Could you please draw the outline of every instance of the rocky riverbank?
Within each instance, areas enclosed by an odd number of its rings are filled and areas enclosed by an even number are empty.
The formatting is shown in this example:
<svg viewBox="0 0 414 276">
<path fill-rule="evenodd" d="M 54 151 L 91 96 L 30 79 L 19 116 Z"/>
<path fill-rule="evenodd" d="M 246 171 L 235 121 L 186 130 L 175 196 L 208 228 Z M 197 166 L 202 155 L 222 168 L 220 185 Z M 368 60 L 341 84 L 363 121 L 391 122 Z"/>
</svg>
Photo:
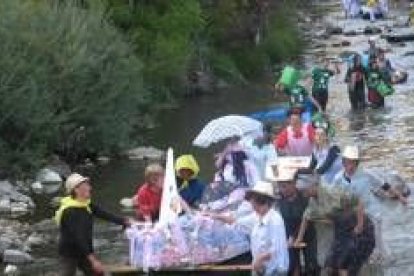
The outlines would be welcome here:
<svg viewBox="0 0 414 276">
<path fill-rule="evenodd" d="M 32 216 L 41 217 L 39 210 L 49 210 L 50 215 L 58 205 L 63 191 L 64 180 L 71 172 L 70 167 L 62 161 L 55 161 L 39 171 L 32 180 L 20 181 L 14 181 L 4 180 L 0 181 L 0 266 L 5 274 L 11 275 L 31 273 L 35 271 L 43 274 L 49 270 L 53 271 L 56 266 L 56 261 L 57 239 L 57 228 L 52 219 L 43 217 L 43 220 L 39 221 Z M 138 147 L 125 152 L 121 155 L 132 161 L 141 161 L 160 160 L 163 156 L 163 151 L 150 147 Z M 121 232 L 117 227 L 108 229 L 106 224 L 105 227 L 98 227 L 97 234 L 102 237 L 95 242 L 98 250 L 110 250 L 114 247 L 109 240 Z M 106 164 L 110 161 L 106 158 L 99 158 L 99 164 Z M 123 236 L 118 236 L 118 248 L 123 248 L 119 243 Z M 35 206 L 39 198 L 41 199 L 39 206 Z"/>
</svg>

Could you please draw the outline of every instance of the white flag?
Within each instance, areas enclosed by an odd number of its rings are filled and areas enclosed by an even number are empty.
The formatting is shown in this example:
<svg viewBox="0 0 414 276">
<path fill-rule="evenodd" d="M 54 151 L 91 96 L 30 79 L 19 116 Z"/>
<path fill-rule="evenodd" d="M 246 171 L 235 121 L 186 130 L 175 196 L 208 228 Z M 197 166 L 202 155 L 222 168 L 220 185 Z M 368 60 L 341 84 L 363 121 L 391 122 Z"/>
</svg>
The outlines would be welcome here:
<svg viewBox="0 0 414 276">
<path fill-rule="evenodd" d="M 175 221 L 182 210 L 181 201 L 178 191 L 177 186 L 175 173 L 174 166 L 174 162 L 173 149 L 169 148 L 167 152 L 166 170 L 163 187 L 159 220 L 159 225 L 166 225 L 171 223 Z"/>
</svg>

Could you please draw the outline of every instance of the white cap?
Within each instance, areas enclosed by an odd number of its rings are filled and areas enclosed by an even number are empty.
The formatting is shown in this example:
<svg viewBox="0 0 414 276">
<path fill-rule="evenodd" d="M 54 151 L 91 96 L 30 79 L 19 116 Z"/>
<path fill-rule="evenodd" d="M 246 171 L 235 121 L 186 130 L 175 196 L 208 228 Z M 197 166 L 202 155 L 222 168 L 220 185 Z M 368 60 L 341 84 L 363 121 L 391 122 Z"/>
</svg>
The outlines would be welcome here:
<svg viewBox="0 0 414 276">
<path fill-rule="evenodd" d="M 72 173 L 66 180 L 65 185 L 66 191 L 69 195 L 77 186 L 86 181 L 90 181 L 88 177 L 85 177 L 77 173 Z"/>
<path fill-rule="evenodd" d="M 271 198 L 275 198 L 274 192 L 274 188 L 272 184 L 273 183 L 262 181 L 258 181 L 254 186 L 253 188 L 247 191 L 246 192 L 246 198 L 247 198 L 253 193 L 264 195 Z"/>
<path fill-rule="evenodd" d="M 375 42 L 376 41 L 376 37 L 372 36 L 370 37 L 369 37 L 368 41 L 371 42 Z"/>
<path fill-rule="evenodd" d="M 348 159 L 355 160 L 359 160 L 360 158 L 360 154 L 359 150 L 357 146 L 346 146 L 342 154 L 342 157 Z"/>
</svg>

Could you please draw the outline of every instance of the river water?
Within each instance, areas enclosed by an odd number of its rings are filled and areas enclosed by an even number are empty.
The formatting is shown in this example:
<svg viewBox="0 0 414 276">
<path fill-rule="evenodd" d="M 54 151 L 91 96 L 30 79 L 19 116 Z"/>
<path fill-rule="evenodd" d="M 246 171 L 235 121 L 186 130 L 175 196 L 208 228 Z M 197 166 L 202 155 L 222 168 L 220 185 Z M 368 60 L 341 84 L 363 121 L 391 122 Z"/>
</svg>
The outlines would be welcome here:
<svg viewBox="0 0 414 276">
<path fill-rule="evenodd" d="M 393 96 L 386 99 L 386 108 L 382 110 L 370 110 L 360 113 L 350 112 L 346 87 L 343 82 L 343 75 L 346 68 L 344 64 L 341 76 L 335 77 L 331 83 L 330 102 L 328 106 L 328 112 L 337 124 L 337 141 L 341 146 L 355 142 L 362 148 L 365 164 L 398 171 L 409 183 L 414 182 L 414 172 L 411 168 L 414 164 L 414 122 L 414 80 L 410 77 L 407 84 L 396 86 L 397 92 Z M 201 165 L 201 177 L 206 181 L 211 180 L 213 172 L 213 153 L 219 150 L 218 146 L 207 149 L 198 149 L 191 146 L 191 141 L 208 121 L 217 117 L 228 114 L 247 114 L 275 104 L 269 84 L 262 87 L 240 87 L 236 89 L 224 89 L 219 93 L 186 100 L 179 109 L 166 111 L 161 116 L 157 127 L 148 134 L 147 144 L 162 149 L 172 146 L 176 154 L 193 153 Z M 119 199 L 134 195 L 138 183 L 142 183 L 142 176 L 145 165 L 143 162 L 115 161 L 94 170 L 95 199 L 110 209 L 121 212 Z M 346 50 L 361 50 L 367 48 L 367 37 L 362 35 L 353 37 L 334 36 L 327 40 L 314 39 L 301 60 L 309 68 L 319 55 L 336 56 Z M 119 262 L 127 259 L 127 245 L 118 228 L 100 224 L 97 235 L 98 250 L 105 260 L 111 262 Z M 338 1 L 321 1 L 317 9 L 325 16 L 312 15 L 313 32 L 323 28 L 326 22 L 348 29 L 357 29 L 370 24 L 361 20 L 344 20 Z M 414 75 L 414 56 L 403 56 L 408 52 L 414 50 L 414 43 L 408 43 L 403 47 L 391 47 L 392 52 L 388 54 L 392 64 L 397 65 Z M 55 246 L 53 245 L 39 253 L 44 257 L 45 262 L 36 265 L 36 275 L 51 271 L 56 271 Z M 351 42 L 350 47 L 331 47 L 332 44 L 344 40 Z M 394 19 L 378 22 L 377 26 L 392 26 Z M 382 39 L 379 46 L 390 47 Z M 379 275 L 374 270 L 363 275 Z M 53 212 L 49 210 L 44 216 L 50 216 Z M 414 253 L 414 247 L 407 250 Z"/>
</svg>

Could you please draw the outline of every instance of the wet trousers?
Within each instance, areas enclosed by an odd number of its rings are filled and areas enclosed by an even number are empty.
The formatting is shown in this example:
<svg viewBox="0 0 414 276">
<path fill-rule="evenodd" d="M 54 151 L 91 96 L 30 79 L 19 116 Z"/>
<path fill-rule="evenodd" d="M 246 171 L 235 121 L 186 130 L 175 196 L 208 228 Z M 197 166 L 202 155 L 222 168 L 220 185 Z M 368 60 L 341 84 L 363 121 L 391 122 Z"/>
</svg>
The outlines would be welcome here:
<svg viewBox="0 0 414 276">
<path fill-rule="evenodd" d="M 62 276 L 75 276 L 78 268 L 85 276 L 103 276 L 103 274 L 98 274 L 94 272 L 91 266 L 89 261 L 85 258 L 80 259 L 65 257 L 61 257 L 60 262 L 60 271 L 59 275 Z"/>
</svg>

